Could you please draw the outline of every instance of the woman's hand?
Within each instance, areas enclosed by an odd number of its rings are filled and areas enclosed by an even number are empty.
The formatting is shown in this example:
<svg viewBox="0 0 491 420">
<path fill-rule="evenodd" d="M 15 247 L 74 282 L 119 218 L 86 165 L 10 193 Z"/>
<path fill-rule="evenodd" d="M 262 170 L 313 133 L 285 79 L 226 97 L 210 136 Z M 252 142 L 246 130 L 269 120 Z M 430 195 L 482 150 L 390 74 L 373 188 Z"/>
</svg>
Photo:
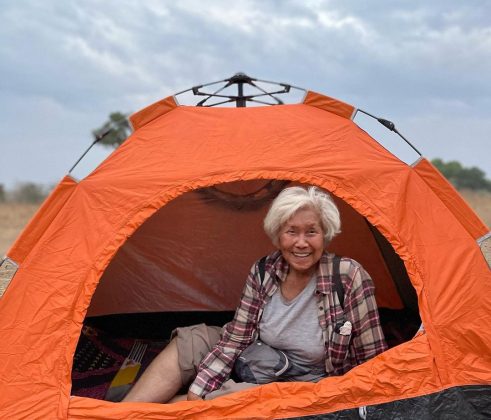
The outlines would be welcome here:
<svg viewBox="0 0 491 420">
<path fill-rule="evenodd" d="M 187 398 L 188 401 L 191 401 L 202 400 L 203 398 L 194 393 L 190 391 L 188 391 Z"/>
</svg>

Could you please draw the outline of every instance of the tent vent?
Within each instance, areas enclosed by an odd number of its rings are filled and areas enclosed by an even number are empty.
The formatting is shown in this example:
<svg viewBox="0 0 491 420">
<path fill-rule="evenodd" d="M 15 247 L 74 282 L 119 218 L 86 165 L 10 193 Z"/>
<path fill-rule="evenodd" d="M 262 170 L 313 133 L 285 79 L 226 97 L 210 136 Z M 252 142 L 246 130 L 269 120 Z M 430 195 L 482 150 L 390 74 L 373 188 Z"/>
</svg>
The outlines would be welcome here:
<svg viewBox="0 0 491 420">
<path fill-rule="evenodd" d="M 14 261 L 7 257 L 3 259 L 0 265 L 0 298 L 2 297 L 5 291 L 10 283 L 16 272 L 18 268 L 18 266 Z"/>
<path fill-rule="evenodd" d="M 490 232 L 477 240 L 484 257 L 487 262 L 489 267 L 491 268 L 491 232 Z"/>
</svg>

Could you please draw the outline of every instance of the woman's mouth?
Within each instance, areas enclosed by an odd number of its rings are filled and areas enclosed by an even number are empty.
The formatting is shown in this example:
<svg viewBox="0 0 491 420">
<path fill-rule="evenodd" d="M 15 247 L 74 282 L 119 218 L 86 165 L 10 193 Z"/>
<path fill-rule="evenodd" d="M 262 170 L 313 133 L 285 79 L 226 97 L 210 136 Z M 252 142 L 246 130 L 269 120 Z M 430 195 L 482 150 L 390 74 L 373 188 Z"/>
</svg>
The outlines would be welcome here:
<svg viewBox="0 0 491 420">
<path fill-rule="evenodd" d="M 292 252 L 292 254 L 296 257 L 300 258 L 304 258 L 309 256 L 313 253 L 309 252 Z"/>
</svg>

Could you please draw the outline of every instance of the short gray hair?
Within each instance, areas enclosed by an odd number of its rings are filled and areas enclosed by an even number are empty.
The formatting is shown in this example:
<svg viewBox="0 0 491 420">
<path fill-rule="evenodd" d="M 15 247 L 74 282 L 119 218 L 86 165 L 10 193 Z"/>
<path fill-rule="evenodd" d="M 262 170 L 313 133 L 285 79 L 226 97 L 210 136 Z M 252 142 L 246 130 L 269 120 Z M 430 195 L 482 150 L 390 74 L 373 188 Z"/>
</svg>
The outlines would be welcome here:
<svg viewBox="0 0 491 420">
<path fill-rule="evenodd" d="M 319 215 L 321 225 L 324 235 L 324 243 L 327 245 L 340 231 L 341 225 L 339 211 L 329 194 L 316 187 L 310 187 L 306 188 L 300 187 L 288 187 L 281 191 L 279 195 L 275 198 L 264 220 L 264 230 L 275 246 L 278 246 L 279 234 L 282 225 L 287 221 L 298 211 L 306 208 L 311 209 Z"/>
</svg>

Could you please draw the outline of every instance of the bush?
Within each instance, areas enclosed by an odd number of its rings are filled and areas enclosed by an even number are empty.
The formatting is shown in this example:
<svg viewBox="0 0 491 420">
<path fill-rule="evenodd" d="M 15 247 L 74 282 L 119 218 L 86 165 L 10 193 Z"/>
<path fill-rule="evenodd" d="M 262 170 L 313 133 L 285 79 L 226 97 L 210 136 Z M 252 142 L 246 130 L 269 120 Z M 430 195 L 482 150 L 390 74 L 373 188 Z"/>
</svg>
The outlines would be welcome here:
<svg viewBox="0 0 491 420">
<path fill-rule="evenodd" d="M 468 168 L 463 166 L 457 161 L 453 161 L 445 162 L 441 159 L 437 158 L 432 160 L 432 164 L 457 188 L 459 189 L 482 190 L 491 191 L 491 180 L 486 179 L 484 171 L 476 167 L 472 167 Z"/>
<path fill-rule="evenodd" d="M 21 183 L 18 183 L 8 194 L 10 202 L 27 203 L 39 203 L 45 199 L 47 195 L 46 187 L 42 185 L 30 182 L 25 182 Z"/>
</svg>

